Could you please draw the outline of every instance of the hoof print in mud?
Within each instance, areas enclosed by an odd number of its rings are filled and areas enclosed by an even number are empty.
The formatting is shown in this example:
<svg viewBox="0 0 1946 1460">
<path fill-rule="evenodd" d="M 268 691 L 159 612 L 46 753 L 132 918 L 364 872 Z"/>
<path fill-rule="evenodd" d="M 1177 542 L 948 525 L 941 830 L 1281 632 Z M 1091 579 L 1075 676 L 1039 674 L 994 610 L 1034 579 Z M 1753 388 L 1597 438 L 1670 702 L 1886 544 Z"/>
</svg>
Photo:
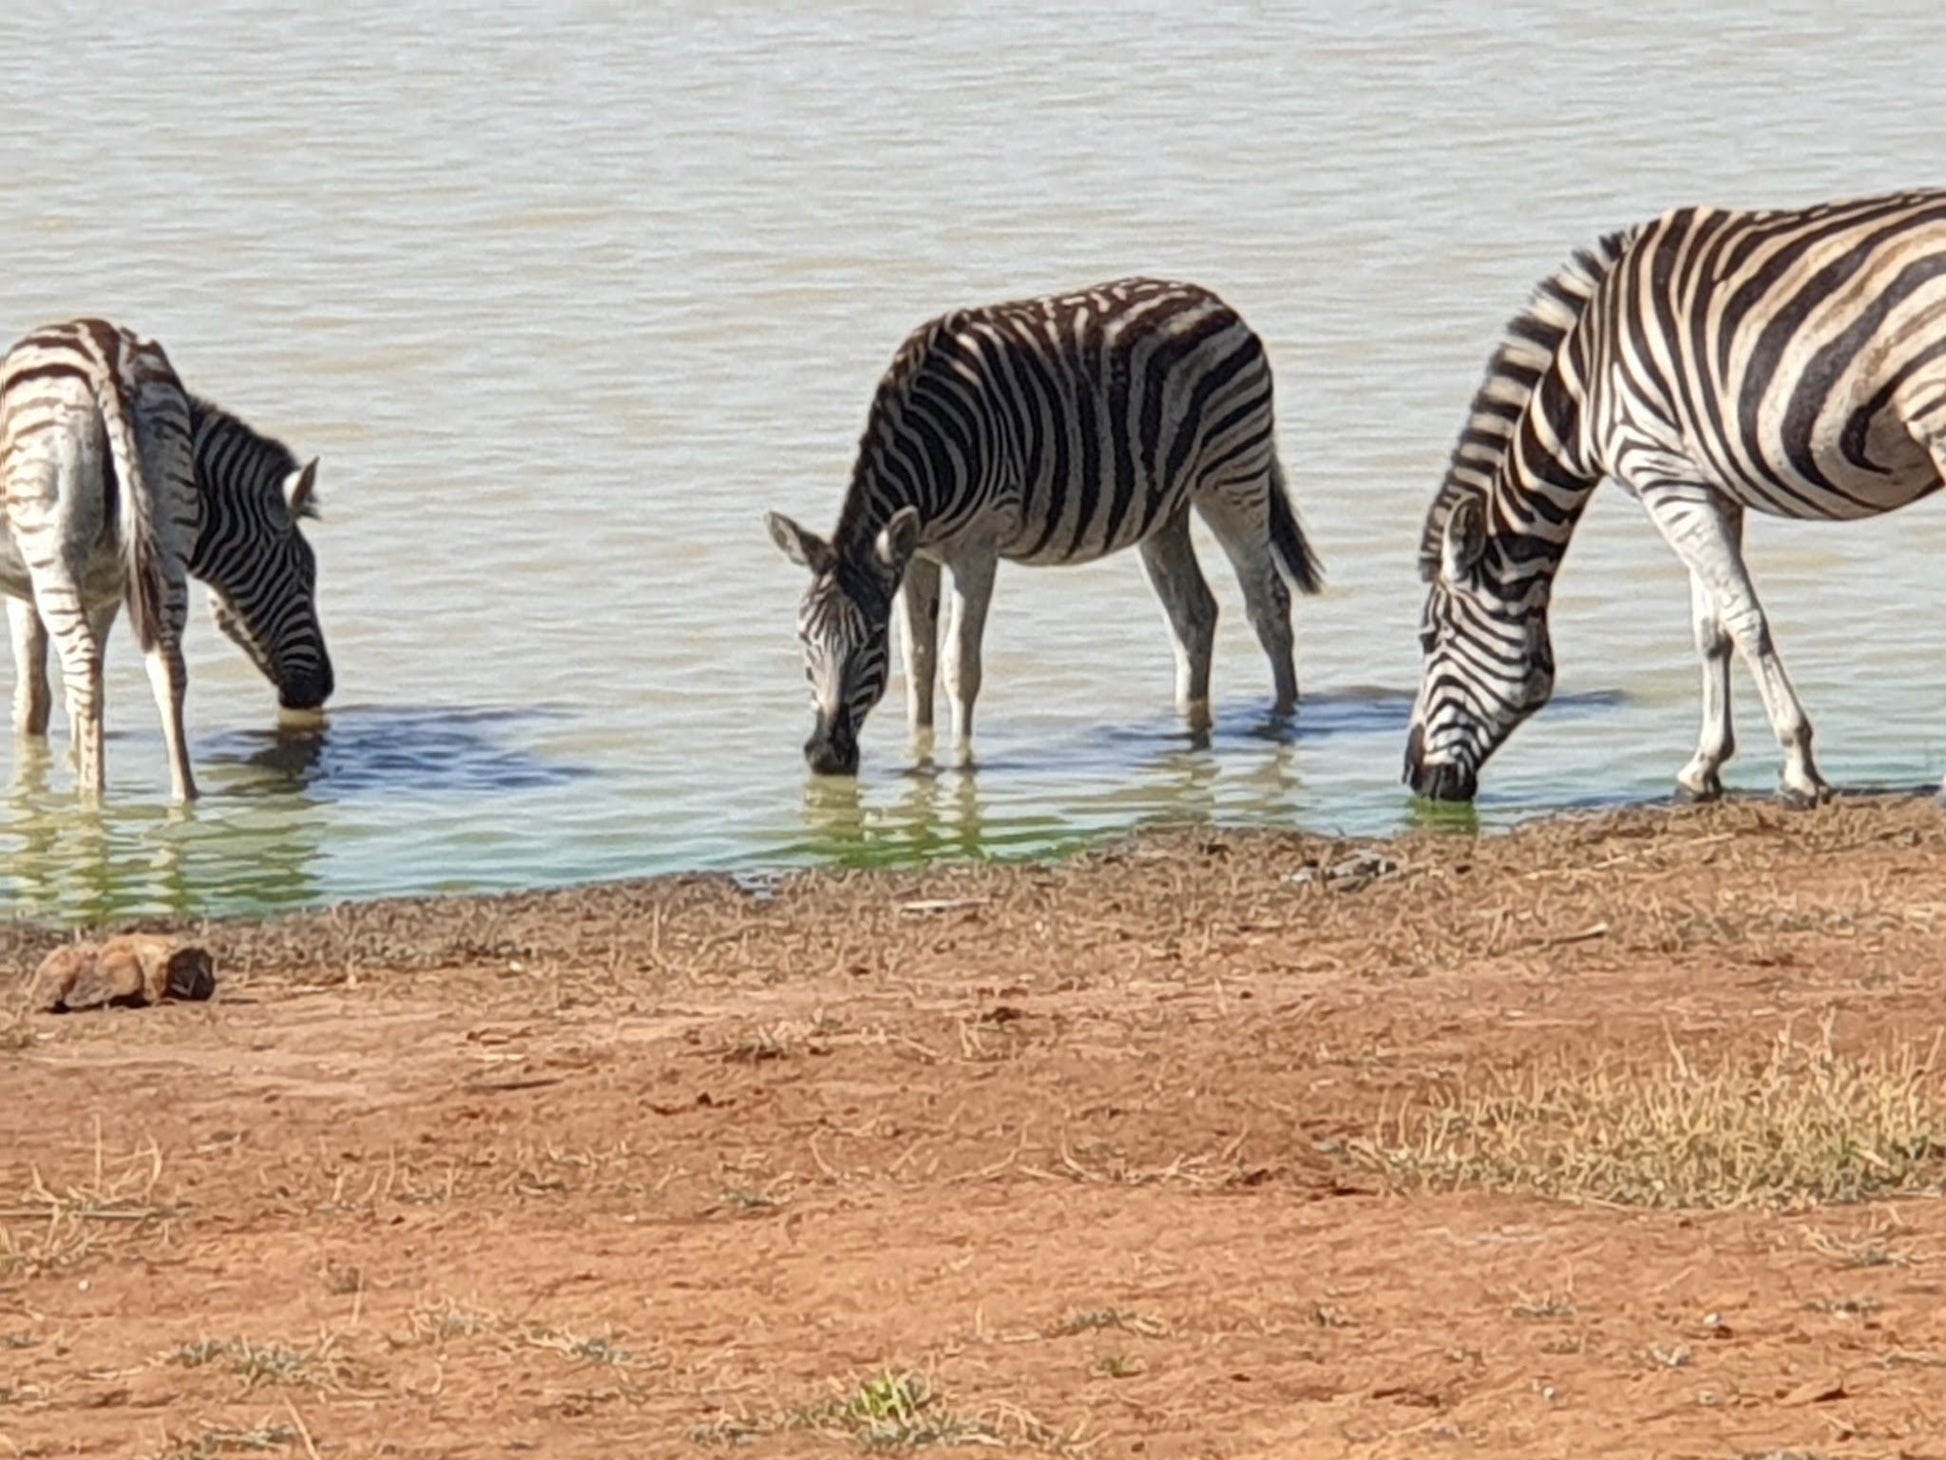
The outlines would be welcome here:
<svg viewBox="0 0 1946 1460">
<path fill-rule="evenodd" d="M 214 962 L 207 949 L 159 935 L 130 934 L 113 937 L 101 943 L 79 942 L 54 951 L 40 964 L 29 990 L 29 1007 L 42 1012 L 63 1013 L 111 1007 L 144 1007 L 169 999 L 206 1000 L 214 994 L 216 979 Z"/>
</svg>

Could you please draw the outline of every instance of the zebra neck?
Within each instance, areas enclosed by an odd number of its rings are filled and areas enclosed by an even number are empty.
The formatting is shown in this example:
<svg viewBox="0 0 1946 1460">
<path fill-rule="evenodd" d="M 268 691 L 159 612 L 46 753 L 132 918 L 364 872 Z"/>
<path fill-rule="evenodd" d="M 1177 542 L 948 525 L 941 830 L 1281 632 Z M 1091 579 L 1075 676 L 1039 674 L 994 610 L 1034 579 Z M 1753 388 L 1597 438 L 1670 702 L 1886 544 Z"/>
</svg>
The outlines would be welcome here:
<svg viewBox="0 0 1946 1460">
<path fill-rule="evenodd" d="M 924 504 L 911 500 L 905 493 L 883 489 L 875 486 L 855 487 L 848 496 L 833 538 L 833 547 L 842 560 L 862 561 L 875 554 L 877 539 L 894 514 L 910 505 L 920 513 L 920 541 L 931 541 L 931 520 Z"/>
<path fill-rule="evenodd" d="M 206 479 L 200 481 L 201 521 L 187 567 L 190 574 L 221 589 L 229 585 L 216 582 L 214 575 L 220 575 L 221 558 L 220 547 L 233 536 L 238 514 L 229 492 L 217 488 Z"/>
<path fill-rule="evenodd" d="M 1559 370 L 1557 361 L 1538 384 L 1491 477 L 1487 494 L 1490 535 L 1499 555 L 1503 583 L 1536 580 L 1543 590 L 1555 573 L 1601 475 L 1584 460 L 1581 439 L 1582 392 Z"/>
<path fill-rule="evenodd" d="M 237 537 L 270 532 L 273 518 L 283 510 L 283 485 L 298 463 L 284 444 L 257 432 L 236 417 L 203 398 L 191 396 L 192 450 L 202 509 L 202 527 L 188 567 L 193 574 L 221 588 L 213 574 L 221 571 Z"/>
</svg>

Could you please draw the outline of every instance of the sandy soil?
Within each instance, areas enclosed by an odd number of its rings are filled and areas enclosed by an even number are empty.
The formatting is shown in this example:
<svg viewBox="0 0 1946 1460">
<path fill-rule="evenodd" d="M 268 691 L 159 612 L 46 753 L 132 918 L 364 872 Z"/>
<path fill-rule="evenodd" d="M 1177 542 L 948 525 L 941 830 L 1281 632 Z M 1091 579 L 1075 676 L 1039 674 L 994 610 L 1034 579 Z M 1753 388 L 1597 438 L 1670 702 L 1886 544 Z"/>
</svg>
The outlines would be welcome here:
<svg viewBox="0 0 1946 1460">
<path fill-rule="evenodd" d="M 1829 1025 L 1835 1049 L 1866 1051 L 1934 1038 L 1946 989 L 1946 815 L 1928 802 L 1865 800 L 1798 815 L 1765 804 L 1560 821 L 1495 839 L 1411 837 L 1380 844 L 1217 832 L 1149 837 L 1058 866 L 803 876 L 755 887 L 701 877 L 501 899 L 388 903 L 203 931 L 225 974 L 216 1002 L 0 1023 L 0 1455 L 588 1456 L 852 1453 L 880 1434 L 1096 1455 L 1946 1456 L 1946 1204 L 1929 1195 L 1798 1210 L 1645 1210 L 1480 1189 L 1403 1189 L 1358 1152 L 1456 1081 L 1533 1068 L 1627 1071 Z M 53 935 L 0 931 L 0 967 L 30 968 Z"/>
</svg>

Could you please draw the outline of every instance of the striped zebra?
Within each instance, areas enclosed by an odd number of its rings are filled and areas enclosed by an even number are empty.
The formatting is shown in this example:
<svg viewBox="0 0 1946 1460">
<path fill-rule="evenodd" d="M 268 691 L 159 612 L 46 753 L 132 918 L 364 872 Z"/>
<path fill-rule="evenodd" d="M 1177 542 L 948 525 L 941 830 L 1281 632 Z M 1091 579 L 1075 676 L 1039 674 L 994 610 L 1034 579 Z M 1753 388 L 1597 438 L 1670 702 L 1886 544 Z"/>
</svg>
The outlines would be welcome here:
<svg viewBox="0 0 1946 1460">
<path fill-rule="evenodd" d="M 944 567 L 951 579 L 944 671 L 956 744 L 969 747 L 974 703 L 981 685 L 981 644 L 997 563 L 1002 558 L 1034 565 L 1081 563 L 1137 545 L 1174 636 L 1178 703 L 1195 724 L 1207 725 L 1211 653 L 1217 608 L 1192 548 L 1188 509 L 1195 508 L 1227 552 L 1244 590 L 1248 615 L 1271 662 L 1277 714 L 1289 715 L 1298 699 L 1287 578 L 1305 593 L 1317 592 L 1320 572 L 1290 504 L 1275 447 L 1271 369 L 1261 340 L 1223 300 L 1195 284 L 1131 278 L 1074 293 L 949 312 L 908 336 L 876 390 L 835 535 L 828 542 L 778 513 L 768 515 L 769 532 L 785 554 L 813 574 L 799 612 L 799 632 L 817 717 L 804 754 L 816 773 L 854 773 L 861 725 L 887 686 L 888 627 L 895 594 L 901 600 L 909 727 L 918 735 L 931 730 Z"/>
<path fill-rule="evenodd" d="M 183 389 L 161 346 L 100 320 L 82 319 L 32 331 L 0 363 L 0 593 L 6 594 L 17 677 L 13 724 L 21 736 L 45 735 L 52 705 L 46 668 L 50 638 L 59 656 L 80 788 L 97 797 L 105 786 L 102 741 L 102 655 L 107 633 L 124 602 L 143 650 L 164 726 L 174 801 L 185 802 L 196 794 L 183 731 L 184 670 L 181 647 L 188 572 L 207 582 L 216 619 L 277 685 L 284 706 L 313 712 L 332 691 L 332 672 L 315 613 L 315 560 L 296 519 L 313 514 L 314 462 L 300 470 L 288 451 Z"/>
<path fill-rule="evenodd" d="M 1695 639 L 1702 665 L 1702 728 L 1697 751 L 1678 776 L 1679 795 L 1703 800 L 1721 795 L 1720 768 L 1734 751 L 1730 698 L 1732 649 L 1745 658 L 1784 754 L 1784 795 L 1806 804 L 1830 795 L 1812 759 L 1812 729 L 1777 652 L 1740 550 L 1745 509 L 1802 519 L 1854 519 L 1892 511 L 1938 489 L 1946 475 L 1946 192 L 1910 192 L 1794 210 L 1743 212 L 1688 207 L 1606 237 L 1544 281 L 1493 357 L 1424 528 L 1419 567 L 1429 585 L 1422 622 L 1423 675 L 1407 741 L 1406 779 L 1416 792 L 1440 800 L 1470 800 L 1481 764 L 1518 724 L 1549 698 L 1555 673 L 1546 619 L 1553 580 L 1590 492 L 1608 475 L 1636 496 L 1690 573 Z"/>
</svg>

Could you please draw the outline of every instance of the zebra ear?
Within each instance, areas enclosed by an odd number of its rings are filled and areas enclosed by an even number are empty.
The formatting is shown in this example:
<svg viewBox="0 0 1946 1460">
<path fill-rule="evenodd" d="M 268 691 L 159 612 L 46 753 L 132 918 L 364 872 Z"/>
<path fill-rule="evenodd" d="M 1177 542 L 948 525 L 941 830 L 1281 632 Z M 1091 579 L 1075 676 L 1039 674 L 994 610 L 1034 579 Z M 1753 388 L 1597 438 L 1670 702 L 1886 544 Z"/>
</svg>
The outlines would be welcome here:
<svg viewBox="0 0 1946 1460">
<path fill-rule="evenodd" d="M 319 517 L 318 503 L 314 495 L 315 479 L 318 460 L 314 457 L 309 463 L 286 478 L 284 484 L 284 493 L 288 509 L 293 519 L 308 518 L 315 519 Z"/>
<path fill-rule="evenodd" d="M 829 544 L 815 534 L 803 528 L 789 517 L 777 512 L 768 512 L 765 522 L 774 541 L 787 558 L 817 575 L 828 569 L 834 554 Z"/>
<path fill-rule="evenodd" d="M 875 550 L 882 564 L 893 573 L 902 573 L 917 544 L 919 533 L 919 514 L 913 506 L 899 508 L 877 536 Z"/>
<path fill-rule="evenodd" d="M 1484 518 L 1480 502 L 1472 497 L 1462 497 L 1451 510 L 1444 526 L 1442 538 L 1442 571 L 1448 582 L 1457 582 L 1470 576 L 1484 554 L 1486 545 Z"/>
</svg>

